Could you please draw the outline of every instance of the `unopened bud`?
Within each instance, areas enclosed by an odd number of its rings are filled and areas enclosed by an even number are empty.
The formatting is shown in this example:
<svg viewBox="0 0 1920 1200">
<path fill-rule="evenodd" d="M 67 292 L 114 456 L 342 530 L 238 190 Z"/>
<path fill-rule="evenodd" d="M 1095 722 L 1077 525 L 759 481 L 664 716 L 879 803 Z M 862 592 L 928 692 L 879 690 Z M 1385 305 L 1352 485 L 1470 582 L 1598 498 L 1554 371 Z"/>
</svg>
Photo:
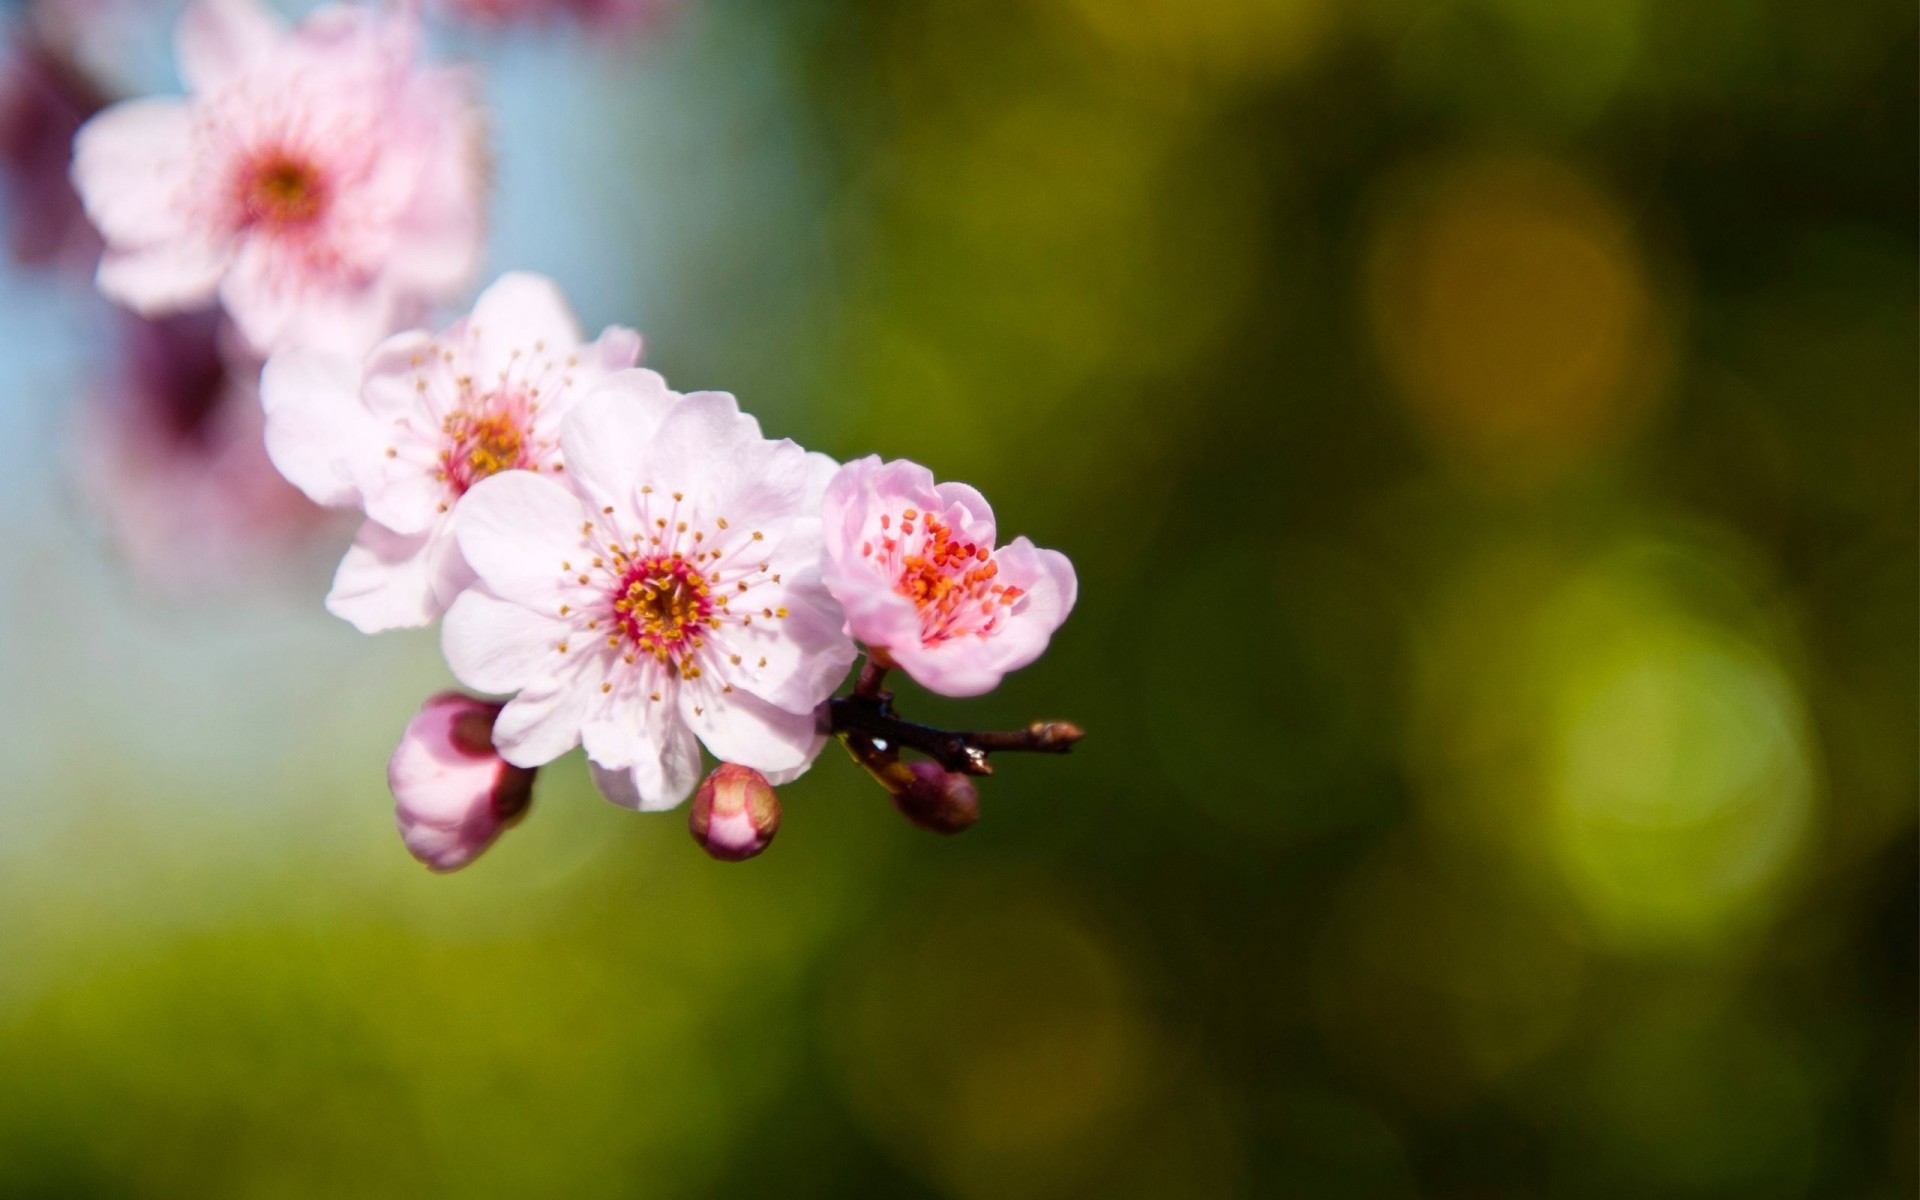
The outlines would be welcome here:
<svg viewBox="0 0 1920 1200">
<path fill-rule="evenodd" d="M 912 773 L 913 783 L 903 790 L 892 794 L 893 803 L 903 816 L 919 827 L 941 834 L 956 834 L 967 829 L 980 818 L 980 806 L 977 788 L 967 775 L 947 771 L 938 764 L 927 760 L 916 760 L 902 764 Z"/>
<path fill-rule="evenodd" d="M 389 763 L 388 780 L 396 802 L 396 823 L 409 853 L 434 871 L 449 872 L 468 864 L 523 815 L 530 802 L 535 770 L 507 764 L 493 748 L 490 731 L 502 706 L 451 691 L 432 697 L 408 724 Z"/>
<path fill-rule="evenodd" d="M 781 809 L 775 792 L 762 773 L 739 765 L 723 763 L 704 780 L 693 797 L 688 825 L 693 838 L 711 857 L 723 861 L 741 861 L 758 855 L 771 843 L 781 823 Z"/>
</svg>

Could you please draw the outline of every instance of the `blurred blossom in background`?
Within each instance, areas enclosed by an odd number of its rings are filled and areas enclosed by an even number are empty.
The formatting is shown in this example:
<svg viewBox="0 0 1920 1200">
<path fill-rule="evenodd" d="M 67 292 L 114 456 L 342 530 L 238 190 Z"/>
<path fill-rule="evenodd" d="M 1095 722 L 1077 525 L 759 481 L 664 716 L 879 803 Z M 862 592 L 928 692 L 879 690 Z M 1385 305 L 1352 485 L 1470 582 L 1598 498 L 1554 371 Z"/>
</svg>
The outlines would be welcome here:
<svg viewBox="0 0 1920 1200">
<path fill-rule="evenodd" d="M 8 267 L 0 275 L 0 739 L 0 1195 L 749 1196 L 1903 1197 L 1916 1194 L 1916 441 L 1916 17 L 1911 3 L 1192 0 L 437 5 L 435 51 L 479 63 L 495 162 L 487 268 L 543 271 L 564 284 L 586 328 L 630 323 L 676 388 L 733 390 L 769 431 L 840 457 L 909 456 L 991 495 L 1003 527 L 1074 558 L 1081 601 L 1045 659 L 965 706 L 904 687 L 916 716 L 983 726 L 1057 715 L 1091 731 L 1071 758 L 1011 761 L 981 787 L 982 821 L 958 839 L 926 836 L 835 751 L 783 795 L 779 842 L 747 866 L 710 862 L 675 818 L 642 819 L 598 800 L 577 757 L 543 771 L 529 819 L 460 876 L 429 876 L 394 837 L 385 762 L 421 698 L 449 685 L 432 630 L 364 638 L 319 605 L 348 533 L 262 470 L 252 375 L 213 321 L 155 329 L 103 305 L 88 279 L 97 243 L 68 206 L 62 145 L 102 96 L 176 90 L 167 43 L 177 3 L 14 3 L 0 107 Z"/>
</svg>

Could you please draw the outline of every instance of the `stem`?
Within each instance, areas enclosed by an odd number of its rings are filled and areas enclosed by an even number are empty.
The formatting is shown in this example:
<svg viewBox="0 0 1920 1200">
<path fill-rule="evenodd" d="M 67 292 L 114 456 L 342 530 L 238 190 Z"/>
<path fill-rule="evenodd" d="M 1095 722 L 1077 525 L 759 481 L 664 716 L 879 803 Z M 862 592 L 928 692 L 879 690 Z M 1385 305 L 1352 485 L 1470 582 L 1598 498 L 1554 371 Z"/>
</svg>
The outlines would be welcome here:
<svg viewBox="0 0 1920 1200">
<path fill-rule="evenodd" d="M 889 667 L 880 664 L 874 657 L 870 656 L 863 661 L 862 668 L 854 689 L 854 696 L 877 700 L 883 703 L 891 699 L 891 693 L 884 689 L 883 684 Z"/>
<path fill-rule="evenodd" d="M 831 732 L 845 737 L 856 758 L 867 764 L 869 759 L 896 758 L 899 748 L 913 749 L 936 761 L 947 770 L 972 775 L 989 775 L 993 772 L 987 756 L 996 751 L 1066 754 L 1085 732 L 1070 722 L 1035 722 L 1024 729 L 1009 731 L 949 731 L 907 721 L 893 715 L 891 693 L 881 687 L 887 669 L 869 659 L 864 665 L 853 694 L 830 701 Z"/>
</svg>

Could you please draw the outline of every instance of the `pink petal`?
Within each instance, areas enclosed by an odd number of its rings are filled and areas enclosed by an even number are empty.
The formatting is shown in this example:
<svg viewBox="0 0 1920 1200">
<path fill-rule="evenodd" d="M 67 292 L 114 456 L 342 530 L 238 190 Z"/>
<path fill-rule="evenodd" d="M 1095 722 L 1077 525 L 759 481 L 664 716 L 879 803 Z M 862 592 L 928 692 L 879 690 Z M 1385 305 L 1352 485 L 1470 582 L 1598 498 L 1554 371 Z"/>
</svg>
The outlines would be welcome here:
<svg viewBox="0 0 1920 1200">
<path fill-rule="evenodd" d="M 217 289 L 223 306 L 253 349 L 266 355 L 280 349 L 303 346 L 361 357 L 390 330 L 396 314 L 396 300 L 385 280 L 359 285 L 288 275 L 286 268 L 275 260 L 276 249 L 266 236 L 245 238 Z"/>
<path fill-rule="evenodd" d="M 602 380 L 575 404 L 562 427 L 561 440 L 568 479 L 596 506 L 611 506 L 624 515 L 633 511 L 641 454 L 679 398 L 656 371 L 635 369 L 615 372 Z"/>
<path fill-rule="evenodd" d="M 261 401 L 265 414 L 265 442 L 268 455 L 281 474 L 318 504 L 337 507 L 358 504 L 355 465 L 381 453 L 380 429 L 368 415 L 358 396 L 358 373 L 351 358 L 296 349 L 272 357 L 261 375 Z"/>
<path fill-rule="evenodd" d="M 537 767 L 549 762 L 570 750 L 579 743 L 579 733 L 586 711 L 588 689 L 576 685 L 581 681 L 569 680 L 536 690 L 524 690 L 504 707 L 494 727 L 494 743 L 505 760 L 518 766 Z"/>
<path fill-rule="evenodd" d="M 1051 637 L 1068 616 L 1077 598 L 1077 577 L 1068 557 L 1056 551 L 1034 547 L 1029 540 L 1022 536 L 996 552 L 1006 580 L 1026 590 L 1006 622 L 988 642 L 995 653 L 995 665 L 1004 673 L 1029 665 L 1045 651 Z"/>
<path fill-rule="evenodd" d="M 563 582 L 561 562 L 580 558 L 585 545 L 580 531 L 584 509 L 576 495 L 554 481 L 527 471 L 508 471 L 481 481 L 461 499 L 455 510 L 454 526 L 463 554 L 481 580 L 499 597 L 544 612 L 558 610 Z"/>
<path fill-rule="evenodd" d="M 679 700 L 680 716 L 715 758 L 764 771 L 785 771 L 811 763 L 826 740 L 814 713 L 797 714 L 785 711 L 741 690 L 722 695 L 717 687 L 682 686 Z"/>
<path fill-rule="evenodd" d="M 756 602 L 788 609 L 786 619 L 715 631 L 715 641 L 750 663 L 765 659 L 765 664 L 728 681 L 791 713 L 810 713 L 831 696 L 843 681 L 858 652 L 843 629 L 845 618 L 822 584 L 816 579 L 790 580 L 780 591 L 755 592 Z"/>
<path fill-rule="evenodd" d="M 641 456 L 637 476 L 661 490 L 682 490 L 699 496 L 707 491 L 706 482 L 712 471 L 723 469 L 735 449 L 762 442 L 758 425 L 751 417 L 741 413 L 734 398 L 726 393 L 704 392 L 686 395 L 667 412 Z"/>
<path fill-rule="evenodd" d="M 484 290 L 474 304 L 468 326 L 481 350 L 477 374 L 486 381 L 516 365 L 512 353 L 532 354 L 537 343 L 545 346 L 545 353 L 560 358 L 572 353 L 582 342 L 581 329 L 560 288 L 549 278 L 525 272 L 509 272 Z"/>
<path fill-rule="evenodd" d="M 95 279 L 105 297 L 144 316 L 156 317 L 202 307 L 216 295 L 225 264 L 215 249 L 205 241 L 191 235 L 137 249 L 108 248 L 104 253 Z"/>
<path fill-rule="evenodd" d="M 568 639 L 572 626 L 558 618 L 544 616 L 476 589 L 469 589 L 457 597 L 446 611 L 441 633 L 442 650 L 454 675 L 464 685 L 481 692 L 505 694 L 538 684 L 550 684 L 558 667 L 557 644 Z"/>
<path fill-rule="evenodd" d="M 93 117 L 76 133 L 71 177 L 90 218 L 109 242 L 138 247 L 184 237 L 190 220 L 182 200 L 188 193 L 193 162 L 191 109 L 184 101 L 144 98 L 113 105 Z"/>
<path fill-rule="evenodd" d="M 204 94 L 224 87 L 268 57 L 282 30 L 272 15 L 251 0 L 195 0 L 183 13 L 175 30 L 175 54 L 183 81 L 191 92 Z"/>
<path fill-rule="evenodd" d="M 608 768 L 590 760 L 589 767 L 595 785 L 611 803 L 634 810 L 652 812 L 669 810 L 684 801 L 701 779 L 701 759 L 699 745 L 691 730 L 676 720 L 666 723 L 655 755 L 641 757 L 628 768 Z"/>
<path fill-rule="evenodd" d="M 368 520 L 340 564 L 326 602 L 328 611 L 370 634 L 391 629 L 424 626 L 440 615 L 472 578 L 451 535 L 444 525 L 421 535 L 402 535 Z"/>
</svg>

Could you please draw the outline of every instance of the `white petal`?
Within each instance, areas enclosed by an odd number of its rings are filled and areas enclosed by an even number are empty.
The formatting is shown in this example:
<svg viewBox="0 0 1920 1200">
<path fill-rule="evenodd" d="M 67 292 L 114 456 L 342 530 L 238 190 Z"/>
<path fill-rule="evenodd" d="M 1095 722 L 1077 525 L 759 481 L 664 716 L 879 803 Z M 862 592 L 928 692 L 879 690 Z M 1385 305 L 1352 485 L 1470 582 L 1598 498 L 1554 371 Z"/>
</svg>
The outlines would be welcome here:
<svg viewBox="0 0 1920 1200">
<path fill-rule="evenodd" d="M 741 690 L 722 695 L 717 688 L 681 688 L 680 715 L 717 759 L 764 771 L 783 771 L 809 764 L 824 744 L 825 736 L 814 713 L 796 714 L 785 711 Z"/>
<path fill-rule="evenodd" d="M 857 654 L 854 644 L 844 632 L 845 615 L 817 579 L 801 579 L 767 595 L 766 607 L 785 606 L 787 617 L 756 621 L 747 627 L 727 626 L 713 635 L 716 647 L 742 656 L 742 667 L 727 680 L 790 712 L 809 713 L 831 696 L 845 677 Z M 753 593 L 758 603 L 761 591 Z"/>
<path fill-rule="evenodd" d="M 298 275 L 299 266 L 284 259 L 285 253 L 266 232 L 243 237 L 218 289 L 222 305 L 251 346 L 262 355 L 299 345 L 362 357 L 392 329 L 399 308 L 387 280 L 377 279 L 364 286 L 344 286 L 330 277 Z"/>
<path fill-rule="evenodd" d="M 575 493 L 543 476 L 525 471 L 508 471 L 481 481 L 464 496 L 455 508 L 454 525 L 464 555 L 477 574 L 497 596 L 540 611 L 558 610 L 560 589 L 566 581 L 561 573 L 563 561 L 579 559 L 586 545 L 581 534 L 583 507 Z"/>
<path fill-rule="evenodd" d="M 575 405 L 562 426 L 561 440 L 568 478 L 597 506 L 612 506 L 622 513 L 631 509 L 643 453 L 661 423 L 679 400 L 656 371 L 634 369 L 612 373 L 587 392 Z"/>
<path fill-rule="evenodd" d="M 561 359 L 581 345 L 582 335 L 577 321 L 560 287 L 547 277 L 526 272 L 511 272 L 502 276 L 478 296 L 468 323 L 480 349 L 477 374 L 485 381 L 514 365 L 513 352 L 517 350 L 523 357 L 535 353 L 535 344 L 544 344 L 544 353 Z"/>
<path fill-rule="evenodd" d="M 370 521 L 365 523 L 341 563 L 326 602 L 328 610 L 366 633 L 426 625 L 440 615 L 472 578 L 445 524 L 419 535 L 402 535 Z"/>
<path fill-rule="evenodd" d="M 250 0 L 195 0 L 181 16 L 175 32 L 175 52 L 180 73 L 189 90 L 202 94 L 222 88 L 268 56 L 281 30 L 271 14 Z"/>
<path fill-rule="evenodd" d="M 217 251 L 208 243 L 190 234 L 177 239 L 136 249 L 109 248 L 104 252 L 95 280 L 103 296 L 142 315 L 152 317 L 201 308 L 215 296 L 227 266 Z"/>
<path fill-rule="evenodd" d="M 718 498 L 706 482 L 734 465 L 738 455 L 764 443 L 756 420 L 740 412 L 736 400 L 726 393 L 702 392 L 683 396 L 664 417 L 645 449 L 640 468 L 641 475 L 658 488 L 686 491 L 696 496 Z"/>
<path fill-rule="evenodd" d="M 572 626 L 558 617 L 548 617 L 476 589 L 465 590 L 447 610 L 441 633 L 442 650 L 455 677 L 464 685 L 482 692 L 502 694 L 553 681 L 558 664 L 557 644 L 567 640 Z"/>
<path fill-rule="evenodd" d="M 261 401 L 265 416 L 265 442 L 268 456 L 281 474 L 318 504 L 337 507 L 358 504 L 355 464 L 381 452 L 378 429 L 357 397 L 358 374 L 351 358 L 295 349 L 275 356 L 264 367 L 261 378 Z"/>
<path fill-rule="evenodd" d="M 580 680 L 566 679 L 541 688 L 523 691 L 505 706 L 496 721 L 493 733 L 496 748 L 508 763 L 525 767 L 541 766 L 565 753 L 577 744 L 588 697 L 587 689 L 579 686 Z"/>
<path fill-rule="evenodd" d="M 424 375 L 439 370 L 439 363 L 432 335 L 423 330 L 409 330 L 390 336 L 375 346 L 365 359 L 361 395 L 370 412 L 376 419 L 387 422 L 410 422 L 416 420 L 438 425 L 416 381 Z"/>
<path fill-rule="evenodd" d="M 451 493 L 449 488 L 418 460 L 419 454 L 387 460 L 382 450 L 379 461 L 360 473 L 359 482 L 363 506 L 369 518 L 401 533 L 420 533 L 445 519 Z"/>
<path fill-rule="evenodd" d="M 608 768 L 590 760 L 589 767 L 595 784 L 610 802 L 639 811 L 665 811 L 680 804 L 697 786 L 701 776 L 701 760 L 698 743 L 690 729 L 674 719 L 665 730 L 657 756 L 644 757 L 628 768 Z"/>
<path fill-rule="evenodd" d="M 185 237 L 190 226 L 186 203 L 192 182 L 192 116 L 188 104 L 176 100 L 145 99 L 118 103 L 97 114 L 78 131 L 73 147 L 72 180 L 91 220 L 110 244 L 144 247 Z"/>
</svg>

